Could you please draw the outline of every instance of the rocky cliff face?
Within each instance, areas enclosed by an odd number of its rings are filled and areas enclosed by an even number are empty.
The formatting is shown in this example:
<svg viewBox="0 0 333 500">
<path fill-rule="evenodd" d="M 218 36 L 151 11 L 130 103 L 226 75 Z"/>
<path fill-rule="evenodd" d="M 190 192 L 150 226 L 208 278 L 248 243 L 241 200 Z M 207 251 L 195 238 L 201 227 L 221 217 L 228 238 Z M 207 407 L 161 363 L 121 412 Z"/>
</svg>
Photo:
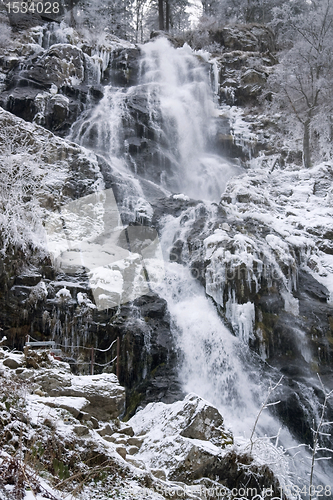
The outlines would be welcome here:
<svg viewBox="0 0 333 500">
<path fill-rule="evenodd" d="M 72 264 L 82 235 L 68 236 L 71 224 L 80 211 L 71 203 L 100 191 L 113 189 L 119 212 L 107 215 L 123 225 L 116 245 L 142 257 L 133 263 L 136 285 L 151 272 L 145 248 L 171 224 L 173 232 L 167 258 L 190 269 L 234 334 L 259 357 L 267 374 L 282 372 L 286 380 L 278 396 L 282 403 L 274 410 L 300 440 L 311 443 L 311 420 L 318 417 L 318 405 L 323 396 L 312 376 L 318 371 L 329 388 L 332 371 L 331 243 L 332 231 L 330 218 L 332 165 L 328 162 L 308 171 L 276 159 L 276 148 L 266 130 L 250 129 L 243 112 L 231 104 L 255 104 L 275 61 L 270 30 L 258 26 L 225 28 L 214 40 L 223 48 L 213 61 L 203 61 L 199 69 L 214 74 L 218 81 L 216 92 L 225 104 L 216 118 L 216 127 L 210 145 L 216 153 L 227 151 L 231 158 L 239 157 L 250 170 L 230 180 L 222 197 L 215 203 L 202 202 L 183 195 L 171 196 L 172 177 L 179 155 L 176 138 L 166 135 L 173 122 L 164 124 L 153 105 L 160 99 L 146 84 L 131 90 L 142 70 L 140 60 L 143 49 L 110 37 L 98 46 L 82 38 L 70 27 L 49 24 L 25 29 L 18 26 L 15 41 L 10 40 L 1 57 L 0 123 L 7 132 L 0 141 L 3 148 L 11 141 L 14 148 L 5 158 L 24 153 L 15 149 L 22 137 L 38 160 L 45 181 L 36 192 L 46 232 L 50 220 L 64 236 L 57 243 L 70 242 L 66 262 Z M 22 348 L 27 334 L 39 340 L 53 339 L 67 347 L 67 355 L 72 357 L 73 369 L 88 372 L 90 351 L 80 351 L 77 346 L 106 348 L 119 336 L 120 346 L 118 369 L 119 381 L 127 389 L 124 416 L 131 417 L 138 406 L 157 401 L 171 403 L 183 397 L 177 371 L 179 352 L 167 303 L 148 284 L 144 293 L 130 295 L 123 282 L 117 297 L 130 297 L 103 308 L 96 307 L 95 290 L 106 292 L 104 277 L 93 285 L 89 266 L 75 265 L 66 269 L 53 260 L 39 241 L 20 249 L 9 243 L 6 255 L 1 256 L 0 323 L 11 347 Z M 117 123 L 122 132 L 115 160 L 114 150 L 100 147 L 99 122 L 105 118 L 96 113 L 102 100 L 115 99 L 119 98 L 124 111 Z M 199 473 L 211 479 L 228 468 L 211 451 L 191 444 L 187 456 L 205 460 Z M 116 371 L 116 363 L 111 361 L 117 354 L 114 348 L 106 354 L 96 350 L 95 371 Z M 196 467 L 189 475 L 174 463 L 169 476 L 176 480 L 198 479 Z M 189 436 L 178 432 L 175 441 L 181 446 L 187 439 L 200 439 L 197 430 Z M 89 220 L 91 234 L 101 222 L 96 210 Z M 247 160 L 261 150 L 269 154 L 250 164 Z M 132 167 L 126 171 L 116 158 L 125 158 Z M 111 269 L 114 277 L 128 272 L 118 266 Z M 98 234 L 100 246 L 110 236 L 102 231 Z M 164 467 L 161 448 L 155 467 Z M 111 119 L 116 118 L 118 108 L 112 107 Z M 131 241 L 132 229 L 141 229 Z M 149 450 L 150 442 L 147 438 L 145 451 Z M 246 456 L 241 464 L 249 465 Z M 256 468 L 252 475 L 263 473 Z"/>
<path fill-rule="evenodd" d="M 94 305 L 90 281 L 85 269 L 76 268 L 67 274 L 53 263 L 44 247 L 27 247 L 24 252 L 10 246 L 13 256 L 9 253 L 1 258 L 1 324 L 12 346 L 22 349 L 28 334 L 39 340 L 54 338 L 61 344 L 68 341 L 70 345 L 98 346 L 105 350 L 116 337 L 120 337 L 120 379 L 128 388 L 128 414 L 142 401 L 150 402 L 156 398 L 167 401 L 173 400 L 181 394 L 175 368 L 177 358 L 170 330 L 170 321 L 165 303 L 147 289 L 142 298 L 107 311 L 98 311 Z M 8 134 L 15 133 L 16 142 L 28 133 L 32 146 L 38 155 L 41 168 L 46 171 L 52 163 L 52 174 L 47 186 L 38 195 L 45 220 L 59 207 L 78 197 L 86 196 L 104 183 L 96 156 L 55 136 L 36 125 L 28 125 L 11 114 L 2 110 L 0 119 Z M 97 354 L 96 364 L 106 365 L 116 354 L 114 348 L 107 356 Z M 89 354 L 79 369 L 89 369 Z M 155 381 L 152 387 L 149 381 L 153 371 Z M 45 232 L 42 236 L 42 244 L 47 242 Z M 78 357 L 78 349 L 71 352 Z M 45 137 L 48 144 L 45 151 Z"/>
<path fill-rule="evenodd" d="M 234 333 L 272 367 L 277 368 L 284 376 L 285 389 L 279 396 L 284 403 L 277 406 L 277 412 L 299 438 L 311 443 L 311 421 L 302 416 L 305 407 L 314 417 L 316 409 L 311 407 L 312 390 L 317 391 L 316 381 L 311 389 L 315 374 L 319 373 L 329 388 L 332 369 L 331 323 L 332 307 L 330 300 L 331 289 L 328 277 L 330 260 L 329 253 L 321 250 L 324 241 L 323 236 L 329 234 L 330 220 L 326 215 L 330 208 L 330 202 L 326 192 L 313 193 L 313 186 L 331 175 L 332 165 L 322 165 L 312 171 L 312 176 L 302 170 L 278 170 L 267 174 L 266 168 L 251 172 L 231 181 L 218 206 L 209 207 L 199 202 L 174 201 L 174 224 L 177 228 L 170 251 L 170 260 L 189 267 L 193 277 L 205 287 L 207 295 L 213 299 L 219 312 Z M 167 212 L 169 200 L 158 200 L 156 222 L 161 211 Z M 285 193 L 276 193 L 276 186 L 297 186 L 302 185 L 302 190 L 292 189 Z M 323 228 L 316 243 L 313 239 L 313 225 Z M 307 217 L 306 213 L 316 206 L 317 217 Z M 286 181 L 281 184 L 282 175 Z"/>
<path fill-rule="evenodd" d="M 139 411 L 126 425 L 118 419 L 125 405 L 125 391 L 113 374 L 105 374 L 90 376 L 74 376 L 68 364 L 53 359 L 47 352 L 25 350 L 25 354 L 11 353 L 0 348 L 0 375 L 1 379 L 0 428 L 1 449 L 0 458 L 0 492 L 4 500 L 25 494 L 29 487 L 41 499 L 48 498 L 57 499 L 64 494 L 78 490 L 83 498 L 105 498 L 105 492 L 116 489 L 118 493 L 129 499 L 136 498 L 162 499 L 180 493 L 196 499 L 203 498 L 210 491 L 217 495 L 230 495 L 233 488 L 249 491 L 248 498 L 263 494 L 277 494 L 280 484 L 268 467 L 259 466 L 244 450 L 237 450 L 233 445 L 232 435 L 224 426 L 223 420 L 218 411 L 196 395 L 190 394 L 183 400 L 173 404 L 154 403 Z M 10 457 L 19 448 L 25 459 Z M 228 479 L 220 483 L 216 477 L 221 473 Z"/>
</svg>

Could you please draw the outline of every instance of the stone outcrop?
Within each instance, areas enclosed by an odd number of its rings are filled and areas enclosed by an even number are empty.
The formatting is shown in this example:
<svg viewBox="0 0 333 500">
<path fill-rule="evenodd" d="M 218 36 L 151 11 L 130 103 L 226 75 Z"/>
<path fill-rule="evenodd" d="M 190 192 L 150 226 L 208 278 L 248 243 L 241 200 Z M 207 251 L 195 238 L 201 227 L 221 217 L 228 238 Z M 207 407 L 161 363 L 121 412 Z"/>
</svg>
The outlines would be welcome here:
<svg viewBox="0 0 333 500">
<path fill-rule="evenodd" d="M 87 401 L 81 406 L 80 410 L 102 421 L 106 421 L 117 418 L 124 412 L 125 406 L 125 391 L 123 387 L 119 385 L 116 376 L 112 374 L 103 374 L 86 377 L 74 376 L 68 380 L 65 376 L 65 381 L 58 378 L 54 379 L 53 373 L 49 373 L 46 371 L 42 374 L 34 377 L 34 382 L 40 386 L 48 395 L 56 398 L 64 396 L 66 397 L 85 398 Z"/>
<path fill-rule="evenodd" d="M 214 38 L 214 33 L 212 37 L 214 41 L 219 41 L 219 43 L 225 47 L 226 51 L 234 51 L 236 50 L 250 52 L 274 52 L 276 48 L 275 45 L 275 39 L 274 34 L 269 27 L 259 24 L 239 25 L 234 25 L 226 26 L 220 31 L 216 31 L 216 40 Z"/>
<path fill-rule="evenodd" d="M 103 46 L 97 47 L 83 39 L 80 44 L 78 34 L 72 30 L 64 30 L 56 24 L 43 26 L 39 15 L 24 15 L 20 16 L 15 14 L 10 21 L 16 23 L 14 28 L 18 30 L 16 44 L 9 43 L 0 62 L 2 67 L 3 77 L 0 81 L 0 105 L 12 113 L 28 121 L 33 121 L 60 135 L 65 135 L 71 126 L 85 109 L 87 104 L 96 104 L 103 96 L 103 84 L 112 84 L 118 86 L 129 86 L 136 82 L 139 66 L 138 61 L 140 50 L 128 42 L 126 49 L 116 37 L 111 37 Z M 21 20 L 26 26 L 20 25 Z"/>
<path fill-rule="evenodd" d="M 118 474 L 123 484 L 128 474 L 131 480 L 129 493 L 139 494 L 140 477 L 144 479 L 146 487 L 144 493 L 154 499 L 162 498 L 155 491 L 167 495 L 176 491 L 189 494 L 189 498 L 200 498 L 213 490 L 220 496 L 219 491 L 229 495 L 232 488 L 245 488 L 243 497 L 251 499 L 269 487 L 273 493 L 280 487 L 278 481 L 269 468 L 258 465 L 249 454 L 236 453 L 233 448 L 233 437 L 224 425 L 222 417 L 218 410 L 195 394 L 188 394 L 184 400 L 172 404 L 154 403 L 139 411 L 127 424 L 119 420 L 119 397 L 124 403 L 124 388 L 120 386 L 114 375 L 83 376 L 74 377 L 67 364 L 54 359 L 45 351 L 34 351 L 33 356 L 39 364 L 33 369 L 24 366 L 31 355 L 27 349 L 24 354 L 7 352 L 0 348 L 0 436 L 3 452 L 11 454 L 17 445 L 17 439 L 20 435 L 20 444 L 30 469 L 36 467 L 33 485 L 38 481 L 38 469 L 48 470 L 49 477 L 71 481 L 71 475 L 75 478 L 84 465 L 86 472 L 95 478 L 102 464 L 103 474 L 110 467 L 113 488 Z M 23 365 L 15 371 L 4 364 L 2 359 L 14 359 L 20 357 Z M 113 412 L 103 413 L 116 393 L 118 402 L 113 401 Z M 93 499 L 96 486 L 94 481 L 89 496 Z M 94 416 L 87 410 L 93 401 Z M 1 474 L 0 483 L 1 495 L 3 483 Z M 45 494 L 46 483 L 44 478 L 43 489 Z M 4 464 L 0 456 L 0 467 Z M 19 409 L 24 406 L 24 413 Z"/>
<path fill-rule="evenodd" d="M 177 358 L 170 329 L 170 321 L 165 301 L 152 293 L 122 306 L 103 311 L 96 310 L 87 273 L 82 267 L 67 275 L 60 269 L 54 268 L 50 257 L 31 251 L 17 251 L 14 259 L 1 259 L 0 267 L 1 275 L 1 324 L 6 332 L 10 344 L 22 348 L 29 332 L 39 340 L 47 340 L 52 334 L 62 344 L 63 332 L 71 330 L 76 331 L 78 336 L 78 345 L 82 345 L 81 336 L 85 335 L 85 345 L 95 345 L 96 339 L 99 348 L 106 349 L 119 335 L 120 339 L 120 381 L 128 387 L 127 402 L 128 413 L 132 414 L 140 403 L 157 399 L 173 402 L 181 393 L 175 367 Z M 73 143 L 69 143 L 36 125 L 27 123 L 6 111 L 0 110 L 0 124 L 17 139 L 29 137 L 30 148 L 39 155 L 40 167 L 47 169 L 52 164 L 52 178 L 47 188 L 39 192 L 40 202 L 47 213 L 51 214 L 56 208 L 95 191 L 103 182 L 96 157 Z M 103 365 L 116 356 L 115 348 L 106 355 L 96 353 L 96 362 Z M 86 351 L 84 360 L 88 369 L 90 352 Z M 77 369 L 75 359 L 71 359 L 73 370 Z M 134 237 L 130 236 L 132 244 L 139 244 Z M 146 344 L 145 338 L 150 338 L 150 346 Z M 31 266 L 30 271 L 25 267 L 29 261 Z"/>
<path fill-rule="evenodd" d="M 263 54 L 259 52 L 250 52 L 235 50 L 236 51 L 225 52 L 218 56 L 219 74 L 220 84 L 219 93 L 221 102 L 225 102 L 231 105 L 238 105 L 242 106 L 257 103 L 257 99 L 262 93 L 268 77 L 272 73 L 272 68 L 277 62 L 276 58 L 269 53 Z"/>
<path fill-rule="evenodd" d="M 170 405 L 159 403 L 149 404 L 145 409 L 138 412 L 129 422 L 142 441 L 140 448 L 135 455 L 135 461 L 139 464 L 140 459 L 149 466 L 153 475 L 160 478 L 176 481 L 180 490 L 200 479 L 205 486 L 205 477 L 213 481 L 208 485 L 212 488 L 245 488 L 245 496 L 249 498 L 254 495 L 255 489 L 260 490 L 271 487 L 274 492 L 279 492 L 279 483 L 269 468 L 256 465 L 248 454 L 238 454 L 229 447 L 233 441 L 232 434 L 223 426 L 223 419 L 218 410 L 194 394 L 188 394 L 184 400 Z M 186 491 L 191 492 L 191 487 Z"/>
</svg>

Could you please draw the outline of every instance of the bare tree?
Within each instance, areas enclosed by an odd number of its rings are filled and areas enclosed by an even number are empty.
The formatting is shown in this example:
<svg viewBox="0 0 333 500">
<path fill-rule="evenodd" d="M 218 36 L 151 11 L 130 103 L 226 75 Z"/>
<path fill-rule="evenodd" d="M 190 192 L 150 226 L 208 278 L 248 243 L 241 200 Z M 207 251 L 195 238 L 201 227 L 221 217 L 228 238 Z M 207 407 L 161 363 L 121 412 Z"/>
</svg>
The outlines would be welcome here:
<svg viewBox="0 0 333 500">
<path fill-rule="evenodd" d="M 250 439 L 250 453 L 252 454 L 254 442 L 254 437 L 256 428 L 261 415 L 264 410 L 271 406 L 272 406 L 276 405 L 280 403 L 280 401 L 269 403 L 269 399 L 270 399 L 272 394 L 281 384 L 283 377 L 284 376 L 281 376 L 278 382 L 274 385 L 270 384 L 270 387 L 266 397 L 260 408 L 254 423 L 251 434 Z"/>
<path fill-rule="evenodd" d="M 303 163 L 306 168 L 311 167 L 311 132 L 314 118 L 322 112 L 324 106 L 326 112 L 332 110 L 331 90 L 333 79 L 332 63 L 333 43 L 333 0 L 320 0 L 312 3 L 312 7 L 305 16 L 299 16 L 291 21 L 296 36 L 296 40 L 293 47 L 285 53 L 278 69 L 270 80 L 275 88 L 275 103 L 288 110 L 301 125 L 303 132 Z"/>
</svg>

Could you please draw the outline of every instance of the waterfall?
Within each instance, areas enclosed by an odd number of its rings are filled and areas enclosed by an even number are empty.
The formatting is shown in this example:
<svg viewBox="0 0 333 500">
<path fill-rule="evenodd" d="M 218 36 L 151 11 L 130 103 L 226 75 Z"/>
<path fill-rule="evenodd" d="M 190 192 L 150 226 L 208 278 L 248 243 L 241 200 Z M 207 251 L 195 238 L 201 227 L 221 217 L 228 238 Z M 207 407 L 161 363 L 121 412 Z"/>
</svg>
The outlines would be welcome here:
<svg viewBox="0 0 333 500">
<path fill-rule="evenodd" d="M 156 116 L 162 115 L 162 122 L 158 131 L 160 142 L 165 141 L 167 150 L 172 159 L 174 179 L 170 187 L 175 191 L 181 191 L 194 198 L 219 200 L 220 196 L 224 189 L 226 175 L 231 168 L 226 161 L 207 152 L 210 137 L 215 133 L 212 118 L 217 115 L 209 82 L 208 71 L 208 63 L 204 64 L 199 56 L 195 55 L 190 47 L 185 44 L 181 49 L 174 49 L 165 38 L 161 38 L 152 43 L 142 46 L 143 57 L 141 63 L 141 76 L 148 89 L 148 104 L 151 120 Z"/>
<path fill-rule="evenodd" d="M 217 112 L 209 82 L 209 63 L 186 46 L 176 49 L 163 37 L 142 46 L 138 81 L 134 86 L 124 89 L 110 85 L 105 88 L 104 96 L 95 109 L 88 111 L 72 128 L 71 139 L 101 155 L 107 164 L 117 187 L 116 200 L 124 223 L 124 212 L 127 222 L 139 221 L 140 207 L 146 203 L 145 213 L 150 214 L 149 202 L 155 197 L 181 193 L 190 197 L 206 201 L 206 207 L 212 207 L 208 201 L 218 201 L 229 178 L 237 172 L 224 158 L 212 153 L 215 133 L 214 122 Z M 235 315 L 243 314 L 240 338 L 234 337 L 222 321 L 212 300 L 208 298 L 199 282 L 193 279 L 188 268 L 179 264 L 169 262 L 169 250 L 174 242 L 175 235 L 181 233 L 179 219 L 172 216 L 165 218 L 160 242 L 164 253 L 165 280 L 149 284 L 166 301 L 172 318 L 173 332 L 180 354 L 180 375 L 186 390 L 195 392 L 215 405 L 224 417 L 226 423 L 239 439 L 249 438 L 257 414 L 268 390 L 270 381 L 279 379 L 278 370 L 264 370 L 262 360 L 251 352 L 245 341 L 251 329 L 248 323 L 253 321 L 253 309 L 247 304 L 234 308 L 231 300 L 229 315 L 231 322 Z M 267 410 L 261 415 L 256 431 L 261 435 L 275 436 L 279 434 L 285 446 L 298 446 L 287 429 L 282 427 L 280 421 Z M 304 478 L 308 469 L 298 460 L 298 471 Z M 286 474 L 285 462 L 281 460 L 281 475 Z M 323 475 L 322 484 L 328 481 Z M 302 451 L 302 461 L 307 454 Z"/>
<path fill-rule="evenodd" d="M 166 300 L 173 320 L 173 334 L 180 353 L 179 368 L 181 381 L 186 392 L 192 392 L 207 400 L 219 409 L 227 427 L 232 430 L 237 444 L 242 450 L 249 451 L 249 439 L 262 404 L 266 398 L 271 386 L 278 382 L 281 374 L 276 369 L 271 369 L 263 363 L 259 356 L 252 352 L 242 337 L 235 337 L 225 325 L 219 315 L 215 305 L 199 283 L 192 275 L 189 268 L 174 262 L 167 262 L 176 234 L 178 239 L 183 237 L 186 242 L 186 231 L 180 225 L 180 218 L 168 216 L 164 218 L 164 225 L 160 241 L 165 261 L 165 280 L 152 286 L 153 290 Z M 310 456 L 305 446 L 301 445 L 292 435 L 287 427 L 266 408 L 261 414 L 255 429 L 256 440 L 252 452 L 257 462 L 270 466 L 279 480 L 282 487 L 294 484 L 303 487 L 309 472 Z M 325 464 L 317 464 L 315 472 L 317 484 L 330 484 L 331 469 L 326 469 Z M 304 384 L 300 384 L 304 396 L 314 413 L 319 413 L 313 391 Z M 278 402 L 279 392 L 272 393 L 268 403 Z M 213 212 L 208 205 L 207 210 L 214 216 Z M 190 214 L 188 224 L 192 223 Z"/>
<path fill-rule="evenodd" d="M 160 187 L 175 192 L 180 192 L 194 198 L 219 201 L 227 181 L 235 172 L 235 168 L 223 158 L 211 152 L 211 145 L 215 137 L 214 119 L 218 115 L 209 79 L 210 64 L 200 56 L 195 54 L 188 45 L 176 50 L 166 38 L 161 38 L 141 46 L 141 56 L 138 84 L 123 90 L 110 85 L 105 88 L 104 97 L 94 110 L 90 111 L 74 125 L 71 134 L 71 139 L 86 147 L 106 156 L 113 168 L 120 172 L 126 171 L 136 177 L 155 181 Z M 138 151 L 144 147 L 149 149 L 143 158 L 139 156 Z"/>
</svg>

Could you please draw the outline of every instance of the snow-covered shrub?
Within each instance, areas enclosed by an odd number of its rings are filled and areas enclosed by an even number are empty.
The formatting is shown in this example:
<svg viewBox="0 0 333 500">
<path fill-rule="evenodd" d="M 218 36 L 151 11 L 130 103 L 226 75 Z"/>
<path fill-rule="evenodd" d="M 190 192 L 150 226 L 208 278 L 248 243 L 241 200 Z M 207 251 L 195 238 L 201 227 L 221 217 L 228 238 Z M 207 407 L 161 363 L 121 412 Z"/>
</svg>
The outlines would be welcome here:
<svg viewBox="0 0 333 500">
<path fill-rule="evenodd" d="M 1 12 L 0 15 L 0 48 L 4 48 L 8 46 L 8 42 L 10 41 L 11 37 L 11 31 L 12 31 L 10 26 L 8 23 L 8 19 Z"/>
<path fill-rule="evenodd" d="M 221 51 L 221 45 L 212 41 L 212 35 L 220 29 L 221 29 L 221 24 L 219 20 L 212 16 L 205 15 L 201 17 L 199 21 L 197 26 L 193 29 L 186 32 L 182 36 L 178 33 L 178 38 L 183 38 L 184 42 L 188 43 L 190 46 L 196 50 L 202 49 L 207 50 L 211 49 L 210 52 L 216 52 Z"/>
<path fill-rule="evenodd" d="M 39 154 L 33 147 L 28 133 L 24 134 L 10 127 L 6 127 L 1 131 L 0 142 L 0 237 L 1 247 L 0 252 L 4 255 L 9 248 L 19 248 L 24 251 L 28 246 L 38 247 L 42 232 L 42 210 L 36 197 L 42 188 L 45 174 L 39 165 Z"/>
</svg>

